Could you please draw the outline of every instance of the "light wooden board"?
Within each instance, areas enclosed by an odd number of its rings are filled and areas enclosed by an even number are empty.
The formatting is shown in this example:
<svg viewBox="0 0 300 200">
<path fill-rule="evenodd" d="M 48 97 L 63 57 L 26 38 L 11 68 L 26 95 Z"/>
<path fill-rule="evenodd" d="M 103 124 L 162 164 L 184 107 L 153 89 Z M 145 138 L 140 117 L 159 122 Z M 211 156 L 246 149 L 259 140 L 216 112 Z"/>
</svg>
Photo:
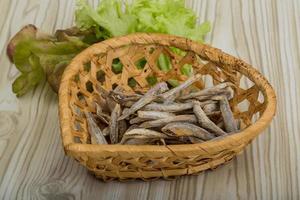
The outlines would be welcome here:
<svg viewBox="0 0 300 200">
<path fill-rule="evenodd" d="M 11 85 L 17 74 L 17 70 L 9 62 L 5 52 L 5 47 L 9 38 L 19 30 L 25 24 L 32 23 L 46 31 L 51 32 L 58 28 L 64 28 L 72 25 L 75 2 L 71 0 L 0 0 L 0 133 L 0 199 L 275 199 L 300 199 L 300 100 L 300 0 L 193 0 L 187 2 L 188 6 L 197 12 L 200 21 L 208 20 L 212 22 L 213 29 L 206 39 L 209 43 L 243 59 L 257 67 L 270 81 L 278 94 L 278 106 L 277 115 L 269 129 L 262 134 L 240 155 L 230 163 L 215 170 L 202 173 L 197 176 L 182 177 L 174 181 L 166 181 L 144 182 L 140 181 L 125 183 L 116 182 L 106 183 L 97 180 L 75 161 L 65 156 L 62 147 L 59 130 L 57 103 L 57 97 L 51 90 L 47 84 L 42 85 L 22 98 L 17 99 L 11 92 Z"/>
</svg>

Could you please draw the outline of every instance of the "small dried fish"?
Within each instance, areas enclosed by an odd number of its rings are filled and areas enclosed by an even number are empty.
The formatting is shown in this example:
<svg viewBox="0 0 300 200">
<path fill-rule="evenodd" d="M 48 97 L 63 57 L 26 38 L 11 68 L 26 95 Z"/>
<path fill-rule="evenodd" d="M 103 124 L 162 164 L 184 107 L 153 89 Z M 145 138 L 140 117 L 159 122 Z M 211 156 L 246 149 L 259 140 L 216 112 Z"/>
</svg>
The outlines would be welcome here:
<svg viewBox="0 0 300 200">
<path fill-rule="evenodd" d="M 230 83 L 222 83 L 215 86 L 201 90 L 197 92 L 195 92 L 182 96 L 177 99 L 181 100 L 185 100 L 194 98 L 204 96 L 208 97 L 223 94 L 225 90 L 225 93 L 229 92 L 227 91 L 229 90 L 225 89 L 229 84 Z"/>
<path fill-rule="evenodd" d="M 119 103 L 123 103 L 129 101 L 137 101 L 143 96 L 139 94 L 126 94 L 122 92 L 117 91 L 113 90 L 115 91 L 111 91 L 109 94 L 115 101 Z"/>
<path fill-rule="evenodd" d="M 196 100 L 203 101 L 211 99 L 216 100 L 221 96 L 225 96 L 227 99 L 231 99 L 232 97 L 232 93 L 230 89 L 228 88 L 230 87 L 227 87 L 223 89 L 224 90 L 219 92 L 221 93 L 216 93 L 215 95 L 201 96 L 199 96 L 195 97 Z"/>
<path fill-rule="evenodd" d="M 200 127 L 190 123 L 182 122 L 174 122 L 168 124 L 162 128 L 162 131 L 166 134 L 170 136 L 191 136 L 196 137 L 203 140 L 209 140 L 214 138 L 214 135 L 210 133 L 204 129 Z"/>
<path fill-rule="evenodd" d="M 109 124 L 110 118 L 110 116 L 102 112 L 102 110 L 99 104 L 96 103 L 96 114 L 98 119 L 99 119 L 103 122 L 107 124 Z"/>
<path fill-rule="evenodd" d="M 226 133 L 213 122 L 208 118 L 203 110 L 202 110 L 200 102 L 196 101 L 195 100 L 193 110 L 197 118 L 198 122 L 200 126 L 211 131 L 217 135 L 225 135 Z"/>
<path fill-rule="evenodd" d="M 129 110 L 129 108 L 125 108 L 124 107 L 123 112 L 128 112 Z"/>
<path fill-rule="evenodd" d="M 197 123 L 197 117 L 196 119 L 195 115 L 178 115 L 176 116 L 171 117 L 155 120 L 151 121 L 147 121 L 141 124 L 140 127 L 145 128 L 161 127 L 164 126 L 169 123 L 174 122 L 184 122 Z"/>
<path fill-rule="evenodd" d="M 108 97 L 110 96 L 106 97 L 106 103 L 110 111 L 111 113 L 115 107 L 117 103 L 110 97 Z"/>
<path fill-rule="evenodd" d="M 200 79 L 202 75 L 201 74 L 197 74 L 197 75 L 192 76 L 189 78 L 184 82 L 178 86 L 160 95 L 159 94 L 159 99 L 163 101 L 171 102 L 174 101 L 180 92 L 191 85 L 195 82 L 199 80 Z"/>
<path fill-rule="evenodd" d="M 88 129 L 91 136 L 91 143 L 94 144 L 107 144 L 107 142 L 100 129 L 97 125 L 94 118 L 93 117 L 92 113 L 88 112 L 85 112 L 86 120 L 87 118 Z"/>
<path fill-rule="evenodd" d="M 125 120 L 121 120 L 119 122 L 118 120 L 118 125 L 119 131 L 118 136 L 118 140 L 119 142 L 122 138 L 127 129 L 127 124 Z"/>
<path fill-rule="evenodd" d="M 115 107 L 118 102 L 119 101 L 117 101 L 109 94 L 111 93 L 106 91 L 107 93 L 106 92 L 105 97 L 106 103 L 111 113 L 113 111 Z M 120 86 L 119 85 L 111 92 L 121 92 L 125 90 Z"/>
<path fill-rule="evenodd" d="M 170 112 L 178 112 L 186 110 L 192 109 L 194 104 L 192 103 L 196 100 L 189 100 L 184 103 L 179 103 L 173 102 L 169 104 L 153 103 L 151 103 L 142 108 L 141 110 L 148 111 L 153 111 Z M 210 104 L 215 104 L 219 101 L 212 100 L 208 100 L 208 101 L 199 102 L 201 103 L 201 107 L 203 107 Z"/>
<path fill-rule="evenodd" d="M 142 110 L 151 111 L 155 111 L 172 112 L 177 112 L 190 109 L 193 107 L 193 103 L 191 102 L 187 102 L 189 103 L 174 103 L 168 104 L 152 103 L 145 106 Z"/>
<path fill-rule="evenodd" d="M 109 124 L 110 130 L 110 139 L 112 144 L 114 144 L 118 142 L 118 120 L 117 120 L 121 113 L 121 108 L 119 104 L 116 104 L 116 105 L 111 114 L 111 119 Z"/>
<path fill-rule="evenodd" d="M 148 121 L 148 119 L 137 117 L 130 119 L 129 123 L 131 124 L 135 124 L 143 122 Z"/>
<path fill-rule="evenodd" d="M 135 103 L 134 103 L 130 109 L 125 112 L 123 112 L 121 116 L 120 116 L 118 120 L 120 120 L 124 119 L 138 110 L 147 104 L 148 104 L 153 101 L 153 100 L 157 98 L 157 95 L 164 92 L 168 90 L 168 87 L 166 83 L 164 82 L 162 82 L 155 85 L 155 86 L 150 89 L 149 90 L 146 94 Z"/>
<path fill-rule="evenodd" d="M 170 137 L 165 134 L 160 132 L 147 129 L 141 128 L 136 128 L 126 132 L 123 137 L 120 143 L 122 144 L 126 142 L 126 140 L 131 139 L 155 139 L 157 140 L 169 138 Z"/>
<path fill-rule="evenodd" d="M 138 111 L 137 113 L 139 118 L 153 120 L 160 119 L 164 118 L 176 116 L 172 113 L 167 112 L 153 111 Z"/>
<path fill-rule="evenodd" d="M 217 140 L 227 135 L 226 131 L 234 132 L 238 130 L 237 121 L 234 120 L 228 101 L 232 96 L 232 89 L 230 83 L 224 83 L 200 91 L 195 89 L 197 82 L 201 77 L 200 73 L 191 77 L 178 86 L 170 90 L 165 82 L 158 83 L 145 93 L 128 93 L 120 86 L 115 87 L 113 91 L 108 92 L 101 85 L 97 85 L 95 89 L 99 91 L 97 98 L 102 98 L 102 102 L 99 106 L 99 100 L 95 99 L 95 104 L 89 106 L 96 106 L 96 113 L 94 117 L 90 112 L 94 125 L 88 118 L 88 124 L 89 128 L 98 124 L 98 129 L 89 130 L 91 137 L 92 143 L 96 143 L 95 133 L 102 136 L 106 142 L 105 135 L 110 137 L 110 142 L 114 144 L 118 143 L 122 144 L 143 145 L 153 145 L 184 144 L 199 143 L 215 138 L 218 135 Z M 132 126 L 128 127 L 129 122 Z M 107 109 L 108 111 L 101 110 Z M 110 115 L 105 113 L 111 113 Z"/>
<path fill-rule="evenodd" d="M 230 133 L 234 133 L 238 131 L 238 129 L 237 124 L 235 120 L 232 112 L 228 101 L 227 98 L 224 97 L 220 99 L 220 108 L 224 122 L 224 124 L 226 132 Z"/>
</svg>

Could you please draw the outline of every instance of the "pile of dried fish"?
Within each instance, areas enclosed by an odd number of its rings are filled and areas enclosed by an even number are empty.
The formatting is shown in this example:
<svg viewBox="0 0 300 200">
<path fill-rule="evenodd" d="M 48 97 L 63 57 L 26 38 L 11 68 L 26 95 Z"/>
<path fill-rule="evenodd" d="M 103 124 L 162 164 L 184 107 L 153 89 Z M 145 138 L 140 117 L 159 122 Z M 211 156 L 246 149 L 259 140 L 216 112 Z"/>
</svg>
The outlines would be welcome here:
<svg viewBox="0 0 300 200">
<path fill-rule="evenodd" d="M 98 103 L 96 103 L 96 113 L 85 112 L 92 144 L 164 144 L 189 144 L 202 142 L 234 133 L 238 131 L 238 126 L 237 122 L 234 118 L 228 100 L 232 99 L 232 91 L 230 84 L 224 83 L 217 85 L 213 87 L 195 91 L 193 84 L 201 78 L 200 74 L 191 77 L 180 85 L 169 90 L 167 83 L 163 82 L 157 84 L 144 94 L 128 94 L 119 86 L 109 92 L 98 86 L 99 93 L 101 94 Z"/>
</svg>

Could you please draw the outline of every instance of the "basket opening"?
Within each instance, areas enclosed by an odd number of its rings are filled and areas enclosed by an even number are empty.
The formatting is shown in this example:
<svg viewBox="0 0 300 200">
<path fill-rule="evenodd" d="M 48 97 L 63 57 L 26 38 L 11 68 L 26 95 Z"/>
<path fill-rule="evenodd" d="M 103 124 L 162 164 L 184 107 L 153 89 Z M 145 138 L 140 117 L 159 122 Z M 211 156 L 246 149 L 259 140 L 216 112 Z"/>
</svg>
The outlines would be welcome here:
<svg viewBox="0 0 300 200">
<path fill-rule="evenodd" d="M 248 127 L 257 120 L 266 107 L 266 103 L 261 92 L 255 84 L 250 79 L 243 75 L 235 69 L 225 65 L 217 64 L 211 61 L 204 60 L 193 52 L 180 50 L 176 48 L 152 44 L 150 45 L 136 45 L 134 47 L 125 46 L 111 50 L 104 54 L 91 56 L 92 65 L 90 61 L 82 63 L 81 70 L 74 77 L 71 82 L 70 93 L 74 102 L 70 103 L 70 108 L 73 116 L 74 114 L 84 122 L 86 120 L 84 115 L 78 115 L 78 112 L 91 111 L 94 115 L 96 112 L 95 101 L 105 110 L 107 105 L 102 102 L 101 92 L 97 88 L 100 84 L 105 90 L 109 91 L 114 89 L 120 84 L 129 93 L 144 93 L 152 86 L 161 81 L 166 81 L 170 87 L 175 87 L 181 82 L 187 79 L 190 74 L 197 73 L 203 75 L 202 80 L 192 86 L 201 89 L 216 85 L 225 82 L 231 82 L 233 93 L 233 97 L 230 101 L 230 106 L 232 107 L 236 120 L 240 120 L 240 124 L 244 128 Z M 82 128 L 78 129 L 75 119 L 72 121 L 74 132 L 81 132 L 75 137 L 80 137 L 81 143 L 88 143 L 89 139 L 89 135 L 86 122 L 81 124 Z M 217 114 L 213 119 L 217 124 L 220 119 Z M 194 89 L 190 87 L 186 92 L 190 92 Z M 77 108 L 71 105 L 78 105 Z"/>
<path fill-rule="evenodd" d="M 97 71 L 96 77 L 97 81 L 100 81 L 98 82 L 102 85 L 105 81 L 105 78 L 106 76 L 104 71 L 103 70 L 98 70 L 100 71 Z"/>
</svg>

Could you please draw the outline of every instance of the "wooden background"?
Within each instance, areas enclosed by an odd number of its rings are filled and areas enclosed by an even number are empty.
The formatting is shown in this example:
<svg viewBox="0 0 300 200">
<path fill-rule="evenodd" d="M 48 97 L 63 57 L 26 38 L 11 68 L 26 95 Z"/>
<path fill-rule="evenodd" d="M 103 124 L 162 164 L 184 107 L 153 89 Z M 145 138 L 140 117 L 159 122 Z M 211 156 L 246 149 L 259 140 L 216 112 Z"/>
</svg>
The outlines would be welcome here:
<svg viewBox="0 0 300 200">
<path fill-rule="evenodd" d="M 42 85 L 22 98 L 17 99 L 11 91 L 11 85 L 17 74 L 17 70 L 8 60 L 5 53 L 5 47 L 9 38 L 13 35 L 25 24 L 32 23 L 46 31 L 51 32 L 58 28 L 64 28 L 72 25 L 75 2 L 71 0 L 0 0 L 0 131 L 0 199 L 181 199 L 300 199 L 300 193 L 300 82 L 300 0 L 200 0 L 188 1 L 187 5 L 195 10 L 199 17 L 199 21 L 210 20 L 213 25 L 213 29 L 206 39 L 209 43 L 243 59 L 257 67 L 270 81 L 276 90 L 278 97 L 278 106 L 277 115 L 270 127 L 261 135 L 240 155 L 230 163 L 215 170 L 202 173 L 198 176 L 183 177 L 173 181 L 166 181 L 144 182 L 140 181 L 125 183 L 116 182 L 106 183 L 97 180 L 75 161 L 65 156 L 62 147 L 59 130 L 57 103 L 57 97 L 51 90 L 47 84 Z"/>
</svg>

